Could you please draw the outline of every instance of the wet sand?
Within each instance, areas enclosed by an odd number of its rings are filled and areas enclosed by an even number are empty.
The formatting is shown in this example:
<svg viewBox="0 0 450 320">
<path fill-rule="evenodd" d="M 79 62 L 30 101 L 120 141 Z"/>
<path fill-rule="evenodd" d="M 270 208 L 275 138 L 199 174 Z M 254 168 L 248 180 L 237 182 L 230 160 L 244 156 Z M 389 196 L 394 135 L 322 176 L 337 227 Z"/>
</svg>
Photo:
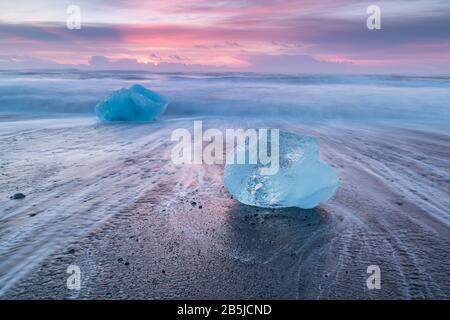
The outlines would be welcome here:
<svg viewBox="0 0 450 320">
<path fill-rule="evenodd" d="M 170 162 L 170 135 L 173 129 L 183 127 L 192 129 L 192 119 L 170 119 L 146 125 L 98 125 L 93 118 L 60 120 L 37 119 L 0 122 L 0 157 L 1 161 L 0 206 L 0 298 L 12 299 L 76 298 L 81 299 L 219 299 L 228 298 L 251 299 L 257 298 L 280 299 L 373 299 L 450 298 L 450 215 L 450 174 L 449 126 L 395 126 L 387 124 L 270 122 L 229 118 L 224 120 L 204 119 L 204 127 L 274 127 L 294 132 L 314 135 L 320 140 L 322 159 L 338 170 L 341 182 L 339 192 L 329 201 L 312 210 L 292 208 L 280 210 L 260 209 L 239 204 L 223 187 L 223 166 L 194 165 L 178 167 Z M 369 290 L 366 285 L 367 267 L 375 264 L 381 267 L 381 290 Z M 81 267 L 81 290 L 68 290 L 66 269 L 71 263 Z M 22 191 L 27 197 L 21 200 L 10 200 L 9 195 Z"/>
</svg>

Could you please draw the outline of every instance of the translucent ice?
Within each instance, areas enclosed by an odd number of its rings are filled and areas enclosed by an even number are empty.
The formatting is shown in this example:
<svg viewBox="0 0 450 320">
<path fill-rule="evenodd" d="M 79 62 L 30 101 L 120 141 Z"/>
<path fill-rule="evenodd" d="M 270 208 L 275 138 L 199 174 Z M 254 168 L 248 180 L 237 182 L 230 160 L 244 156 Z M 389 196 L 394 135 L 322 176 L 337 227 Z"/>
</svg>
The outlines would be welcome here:
<svg viewBox="0 0 450 320">
<path fill-rule="evenodd" d="M 261 175 L 261 168 L 267 167 L 258 161 L 257 164 L 241 164 L 226 164 L 224 172 L 224 180 L 226 188 L 236 199 L 244 204 L 268 208 L 298 207 L 307 209 L 312 208 L 332 197 L 337 191 L 339 184 L 339 179 L 334 169 L 320 160 L 319 146 L 315 138 L 310 136 L 300 136 L 292 133 L 280 132 L 279 137 L 279 171 L 273 175 Z M 252 142 L 246 141 L 246 154 L 256 147 Z M 271 138 L 269 134 L 268 140 L 270 145 Z"/>
<path fill-rule="evenodd" d="M 95 112 L 101 121 L 117 121 L 140 122 L 151 121 L 158 115 L 163 113 L 167 106 L 167 100 L 162 96 L 140 85 L 135 84 L 128 89 L 124 88 L 114 92 L 110 97 L 96 105 Z"/>
</svg>

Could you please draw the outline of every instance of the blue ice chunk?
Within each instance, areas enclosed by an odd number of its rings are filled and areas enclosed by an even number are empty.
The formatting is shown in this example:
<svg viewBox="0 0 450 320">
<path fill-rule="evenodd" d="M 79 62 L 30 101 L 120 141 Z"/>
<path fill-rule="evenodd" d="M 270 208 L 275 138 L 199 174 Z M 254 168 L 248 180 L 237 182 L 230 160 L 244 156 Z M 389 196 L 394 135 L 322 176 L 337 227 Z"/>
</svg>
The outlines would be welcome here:
<svg viewBox="0 0 450 320">
<path fill-rule="evenodd" d="M 334 169 L 320 160 L 319 145 L 316 139 L 311 136 L 301 136 L 291 133 L 281 131 L 279 135 L 279 171 L 272 175 L 262 175 L 260 169 L 269 165 L 264 165 L 259 161 L 255 164 L 231 164 L 226 165 L 224 171 L 224 183 L 229 192 L 240 202 L 249 205 L 267 208 L 276 208 L 295 207 L 310 209 L 329 199 L 337 192 L 339 185 L 339 179 Z M 246 141 L 246 154 L 255 147 L 252 142 Z M 272 138 L 269 134 L 268 138 L 269 144 Z"/>
<path fill-rule="evenodd" d="M 150 121 L 165 111 L 168 103 L 166 99 L 161 95 L 148 89 L 140 85 L 136 84 L 128 88 L 124 88 L 117 91 L 113 92 L 111 96 L 96 105 L 95 111 L 99 119 L 106 122 L 122 121 L 131 122 L 141 122 Z"/>
</svg>

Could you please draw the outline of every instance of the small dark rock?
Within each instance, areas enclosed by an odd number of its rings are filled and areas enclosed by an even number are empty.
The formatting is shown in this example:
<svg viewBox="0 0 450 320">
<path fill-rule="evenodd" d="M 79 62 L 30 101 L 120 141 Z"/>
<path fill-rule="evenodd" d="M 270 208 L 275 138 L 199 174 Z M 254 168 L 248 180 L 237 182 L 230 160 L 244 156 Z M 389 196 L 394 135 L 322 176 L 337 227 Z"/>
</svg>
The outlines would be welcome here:
<svg viewBox="0 0 450 320">
<path fill-rule="evenodd" d="M 68 252 L 70 254 L 74 254 L 75 253 L 75 249 L 71 248 L 73 249 L 69 249 Z"/>
<path fill-rule="evenodd" d="M 117 261 L 120 263 L 124 262 L 123 261 L 123 258 L 119 257 Z"/>
<path fill-rule="evenodd" d="M 191 204 L 192 206 L 196 206 L 198 204 L 194 201 L 192 201 Z"/>
<path fill-rule="evenodd" d="M 131 264 L 128 262 L 129 261 L 125 262 L 125 266 L 129 266 Z"/>
<path fill-rule="evenodd" d="M 9 198 L 12 199 L 22 199 L 26 197 L 27 196 L 22 193 L 15 193 L 14 195 Z"/>
<path fill-rule="evenodd" d="M 399 201 L 398 201 L 394 203 L 398 204 L 396 205 L 402 206 L 403 204 L 403 202 Z"/>
<path fill-rule="evenodd" d="M 198 205 L 200 206 L 197 208 L 202 209 L 202 205 Z"/>
</svg>

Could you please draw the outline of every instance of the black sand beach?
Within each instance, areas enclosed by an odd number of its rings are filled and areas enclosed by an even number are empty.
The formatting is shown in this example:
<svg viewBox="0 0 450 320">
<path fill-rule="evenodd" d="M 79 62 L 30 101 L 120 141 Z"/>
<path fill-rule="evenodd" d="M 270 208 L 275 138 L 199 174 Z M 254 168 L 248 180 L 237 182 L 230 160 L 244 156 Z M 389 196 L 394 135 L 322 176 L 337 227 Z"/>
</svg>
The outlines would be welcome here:
<svg viewBox="0 0 450 320">
<path fill-rule="evenodd" d="M 288 131 L 314 135 L 319 139 L 323 160 L 336 168 L 340 177 L 340 189 L 331 200 L 312 210 L 292 208 L 279 210 L 261 209 L 240 204 L 224 189 L 223 167 L 203 165 L 176 166 L 170 162 L 170 134 L 174 128 L 192 128 L 192 119 L 171 119 L 143 125 L 98 125 L 94 119 L 44 119 L 22 120 L 0 122 L 1 181 L 0 186 L 0 297 L 8 299 L 94 299 L 221 299 L 228 298 L 251 299 L 265 298 L 274 299 L 395 299 L 450 298 L 449 267 L 450 247 L 450 178 L 449 126 L 342 123 L 314 123 L 255 121 L 232 118 L 223 120 L 203 119 L 205 127 L 275 127 Z M 81 268 L 81 291 L 66 289 L 67 267 L 73 263 Z M 381 269 L 381 290 L 369 290 L 366 285 L 368 265 L 379 265 Z M 9 200 L 10 195 L 23 191 L 25 199 Z"/>
</svg>

